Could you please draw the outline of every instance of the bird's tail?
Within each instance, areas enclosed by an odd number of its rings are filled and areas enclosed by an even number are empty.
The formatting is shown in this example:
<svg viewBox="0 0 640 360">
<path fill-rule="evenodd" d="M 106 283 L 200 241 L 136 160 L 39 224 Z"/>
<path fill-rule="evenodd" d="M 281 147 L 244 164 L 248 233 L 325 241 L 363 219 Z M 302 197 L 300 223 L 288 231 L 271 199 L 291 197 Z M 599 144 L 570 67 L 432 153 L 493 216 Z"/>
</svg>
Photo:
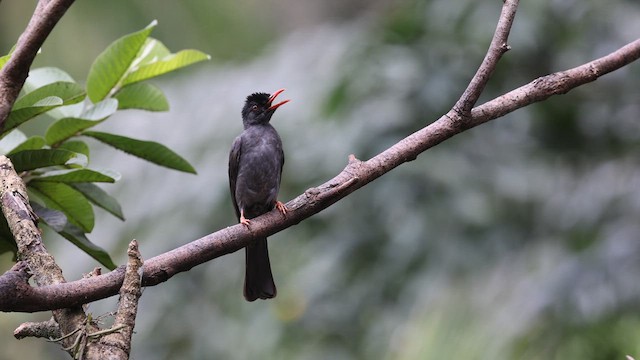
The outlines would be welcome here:
<svg viewBox="0 0 640 360">
<path fill-rule="evenodd" d="M 247 246 L 245 251 L 246 257 L 246 270 L 244 288 L 244 296 L 247 301 L 253 301 L 259 298 L 264 299 L 274 298 L 277 293 L 271 270 L 266 238 L 256 239 L 254 243 Z"/>
</svg>

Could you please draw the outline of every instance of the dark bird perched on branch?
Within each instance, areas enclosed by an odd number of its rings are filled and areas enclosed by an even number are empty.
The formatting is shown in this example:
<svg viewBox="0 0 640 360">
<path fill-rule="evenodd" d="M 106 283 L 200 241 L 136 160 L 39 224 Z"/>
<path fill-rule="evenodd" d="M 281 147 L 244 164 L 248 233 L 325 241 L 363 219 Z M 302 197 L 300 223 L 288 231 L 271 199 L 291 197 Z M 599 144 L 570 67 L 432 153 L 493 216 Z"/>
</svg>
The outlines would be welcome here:
<svg viewBox="0 0 640 360">
<path fill-rule="evenodd" d="M 231 195 L 237 218 L 242 224 L 249 226 L 251 218 L 259 216 L 276 208 L 284 214 L 287 210 L 283 203 L 277 201 L 284 158 L 281 139 L 275 129 L 269 122 L 276 109 L 290 100 L 285 100 L 273 105 L 274 99 L 285 90 L 281 88 L 272 95 L 264 93 L 255 93 L 248 96 L 242 111 L 242 116 L 244 131 L 234 140 L 229 157 L 229 179 Z M 266 238 L 261 238 L 246 247 L 246 270 L 244 288 L 244 296 L 247 301 L 253 301 L 259 298 L 266 299 L 275 297 L 277 293 L 271 270 Z"/>
</svg>

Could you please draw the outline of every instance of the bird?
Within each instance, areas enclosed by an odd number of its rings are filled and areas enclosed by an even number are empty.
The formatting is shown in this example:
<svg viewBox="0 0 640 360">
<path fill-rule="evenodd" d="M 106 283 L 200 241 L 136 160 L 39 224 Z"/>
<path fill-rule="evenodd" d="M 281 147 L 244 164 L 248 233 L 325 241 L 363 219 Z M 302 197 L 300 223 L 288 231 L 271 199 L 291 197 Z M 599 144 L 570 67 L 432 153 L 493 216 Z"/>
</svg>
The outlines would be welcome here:
<svg viewBox="0 0 640 360">
<path fill-rule="evenodd" d="M 290 100 L 273 103 L 276 97 L 285 90 L 281 89 L 272 94 L 257 92 L 247 97 L 241 113 L 244 130 L 234 141 L 230 150 L 228 167 L 230 191 L 237 219 L 242 224 L 249 227 L 252 219 L 276 208 L 285 216 L 288 208 L 277 199 L 285 157 L 280 136 L 270 122 L 275 111 Z M 260 299 L 274 298 L 277 293 L 271 269 L 266 238 L 258 238 L 245 247 L 245 261 L 244 298 L 250 302 Z"/>
</svg>

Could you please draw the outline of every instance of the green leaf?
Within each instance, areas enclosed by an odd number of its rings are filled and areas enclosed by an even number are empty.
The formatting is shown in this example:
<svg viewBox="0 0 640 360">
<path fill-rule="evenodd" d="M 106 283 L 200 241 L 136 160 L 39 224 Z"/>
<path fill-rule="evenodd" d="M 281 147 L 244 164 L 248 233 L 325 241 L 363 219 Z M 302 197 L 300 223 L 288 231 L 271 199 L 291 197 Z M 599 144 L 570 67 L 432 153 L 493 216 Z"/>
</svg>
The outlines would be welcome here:
<svg viewBox="0 0 640 360">
<path fill-rule="evenodd" d="M 97 125 L 102 121 L 97 121 L 74 118 L 63 118 L 50 125 L 45 134 L 45 140 L 48 145 L 52 146 L 70 138 L 74 136 L 79 135 L 81 131 Z"/>
<path fill-rule="evenodd" d="M 57 97 L 48 97 L 43 99 L 42 99 L 32 106 L 11 111 L 3 128 L 2 133 L 6 133 L 27 121 L 50 110 L 60 106 L 64 103 L 62 99 Z"/>
<path fill-rule="evenodd" d="M 0 58 L 0 69 L 7 63 L 10 58 L 11 55 L 7 54 L 9 55 L 5 55 L 1 57 Z"/>
<path fill-rule="evenodd" d="M 103 265 L 111 270 L 116 267 L 109 255 L 105 250 L 90 241 L 82 230 L 68 221 L 66 216 L 61 212 L 57 210 L 47 208 L 35 202 L 30 202 L 34 211 L 45 224 L 75 245 L 98 261 Z"/>
<path fill-rule="evenodd" d="M 80 118 L 64 118 L 57 121 L 50 125 L 45 134 L 45 139 L 48 145 L 52 146 L 79 134 L 83 130 L 90 128 L 99 124 L 116 111 L 118 106 L 118 101 L 114 99 L 106 99 L 96 104 L 83 113 Z"/>
<path fill-rule="evenodd" d="M 68 82 L 75 83 L 74 79 L 70 75 L 64 71 L 58 68 L 52 67 L 43 67 L 30 70 L 29 75 L 24 85 L 23 90 L 29 93 L 37 89 L 49 84 L 57 82 Z"/>
<path fill-rule="evenodd" d="M 61 211 L 65 214 L 70 222 L 80 227 L 85 232 L 90 232 L 94 226 L 94 217 L 93 208 L 83 194 L 66 184 L 62 183 L 38 181 L 35 179 L 29 183 L 29 188 L 44 202 L 47 207 Z"/>
<path fill-rule="evenodd" d="M 81 135 L 92 137 L 115 148 L 119 149 L 127 153 L 141 158 L 156 164 L 162 166 L 181 171 L 196 174 L 195 169 L 184 159 L 174 152 L 163 145 L 152 141 L 144 141 L 107 133 L 99 132 L 92 132 L 88 131 Z"/>
<path fill-rule="evenodd" d="M 56 149 L 38 149 L 36 150 L 24 150 L 8 155 L 12 162 L 17 172 L 25 171 L 40 168 L 59 165 L 80 164 L 88 162 L 86 156 L 66 150 Z"/>
<path fill-rule="evenodd" d="M 200 51 L 190 49 L 188 50 L 182 50 L 175 54 L 171 54 L 163 58 L 145 65 L 141 65 L 138 69 L 131 71 L 125 78 L 122 85 L 126 85 L 156 77 L 175 70 L 191 65 L 198 62 L 210 59 L 210 56 Z"/>
<path fill-rule="evenodd" d="M 37 88 L 31 86 L 30 92 L 18 99 L 9 116 L 6 124 L 4 128 L 4 132 L 14 128 L 35 117 L 58 107 L 79 103 L 84 99 L 85 93 L 82 87 L 74 82 L 64 81 L 56 81 Z"/>
<path fill-rule="evenodd" d="M 145 65 L 163 58 L 171 54 L 168 48 L 160 41 L 152 37 L 148 37 L 143 46 L 140 50 L 133 65 L 134 69 L 133 70 L 137 69 L 140 65 Z"/>
<path fill-rule="evenodd" d="M 6 154 L 22 143 L 27 140 L 26 136 L 22 131 L 15 129 L 4 136 L 0 141 L 0 154 Z"/>
<path fill-rule="evenodd" d="M 120 174 L 110 171 L 100 171 L 83 168 L 81 169 L 72 169 L 48 171 L 40 176 L 32 178 L 32 181 L 60 182 L 65 183 L 94 182 L 102 182 L 113 183 L 120 178 Z"/>
<path fill-rule="evenodd" d="M 75 83 L 74 79 L 67 73 L 59 68 L 51 67 L 44 67 L 42 68 L 32 69 L 24 85 L 23 89 L 27 94 L 46 85 L 57 82 L 68 82 Z M 56 119 L 67 117 L 78 117 L 84 108 L 84 105 L 81 101 L 75 104 L 62 106 L 54 109 L 48 112 L 48 115 Z"/>
<path fill-rule="evenodd" d="M 79 228 L 68 222 L 64 229 L 58 233 L 65 238 L 89 255 L 95 259 L 101 264 L 110 270 L 114 270 L 116 266 L 107 251 L 92 242 L 87 238 L 85 233 Z"/>
<path fill-rule="evenodd" d="M 139 109 L 151 111 L 165 111 L 169 110 L 169 104 L 162 91 L 155 86 L 145 83 L 137 83 L 125 86 L 117 92 L 114 96 L 118 101 L 118 109 Z"/>
<path fill-rule="evenodd" d="M 61 99 L 63 105 L 75 104 L 82 101 L 85 96 L 85 91 L 81 86 L 73 82 L 64 82 L 60 81 L 45 85 L 30 92 L 18 99 L 15 104 L 13 109 L 15 110 L 31 106 L 48 97 L 56 97 Z"/>
<path fill-rule="evenodd" d="M 11 155 L 21 151 L 28 150 L 35 150 L 40 149 L 45 145 L 45 141 L 43 137 L 39 136 L 34 136 L 27 139 L 9 152 L 8 154 Z"/>
<path fill-rule="evenodd" d="M 96 121 L 105 119 L 110 116 L 117 111 L 118 107 L 118 100 L 110 98 L 99 102 L 90 107 L 79 116 L 79 118 Z"/>
<path fill-rule="evenodd" d="M 67 141 L 61 144 L 58 148 L 59 149 L 63 149 L 82 154 L 86 156 L 88 158 L 90 154 L 90 150 L 88 145 L 84 142 L 79 140 L 75 140 L 71 141 Z M 44 144 L 44 140 L 43 138 L 43 142 Z"/>
<path fill-rule="evenodd" d="M 67 217 L 60 211 L 52 209 L 47 208 L 35 201 L 30 201 L 30 204 L 33 210 L 42 222 L 46 224 L 55 231 L 58 232 L 62 231 L 67 223 Z"/>
<path fill-rule="evenodd" d="M 157 25 L 157 21 L 153 20 L 145 29 L 124 36 L 109 45 L 96 59 L 92 65 L 87 80 L 87 91 L 90 99 L 95 103 L 105 98 L 118 83 L 127 71 L 152 30 Z"/>
<path fill-rule="evenodd" d="M 90 183 L 78 183 L 72 185 L 75 189 L 82 193 L 89 201 L 124 221 L 125 219 L 120 205 L 116 199 L 94 184 Z"/>
<path fill-rule="evenodd" d="M 0 57 L 0 69 L 2 69 L 4 65 L 8 62 L 11 56 L 15 49 L 15 45 L 14 45 L 7 55 Z"/>
</svg>

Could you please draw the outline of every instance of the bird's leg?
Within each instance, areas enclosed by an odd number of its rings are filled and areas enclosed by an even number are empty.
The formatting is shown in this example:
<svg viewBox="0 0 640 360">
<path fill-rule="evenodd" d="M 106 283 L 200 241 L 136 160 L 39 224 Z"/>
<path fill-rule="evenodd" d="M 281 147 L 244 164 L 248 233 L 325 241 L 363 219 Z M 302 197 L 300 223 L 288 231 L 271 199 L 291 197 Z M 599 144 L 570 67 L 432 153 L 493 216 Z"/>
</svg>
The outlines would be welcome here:
<svg viewBox="0 0 640 360">
<path fill-rule="evenodd" d="M 250 220 L 245 218 L 244 216 L 244 212 L 241 208 L 240 213 L 240 223 L 246 226 L 249 226 L 250 222 Z"/>
<path fill-rule="evenodd" d="M 288 210 L 284 203 L 280 202 L 281 201 L 276 201 L 276 205 L 275 205 L 278 210 L 284 215 L 286 215 L 286 213 Z"/>
</svg>

